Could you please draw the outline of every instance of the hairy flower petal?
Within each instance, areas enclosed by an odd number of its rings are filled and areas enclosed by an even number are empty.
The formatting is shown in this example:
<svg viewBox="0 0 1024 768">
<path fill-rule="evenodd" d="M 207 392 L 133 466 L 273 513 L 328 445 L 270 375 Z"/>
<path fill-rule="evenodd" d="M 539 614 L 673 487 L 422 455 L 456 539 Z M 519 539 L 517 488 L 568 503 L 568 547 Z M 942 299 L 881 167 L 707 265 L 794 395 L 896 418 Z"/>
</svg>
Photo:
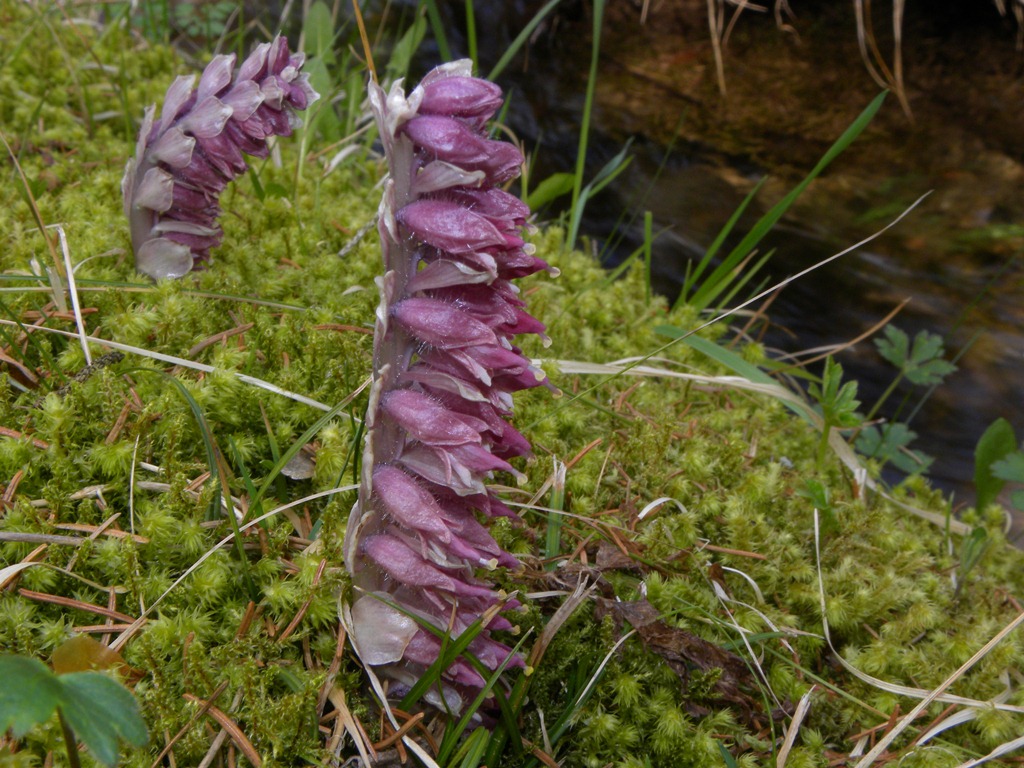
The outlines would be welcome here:
<svg viewBox="0 0 1024 768">
<path fill-rule="evenodd" d="M 395 215 L 399 222 L 407 227 L 415 237 L 440 250 L 455 254 L 507 246 L 506 238 L 489 220 L 455 203 L 439 200 L 420 200 L 404 207 Z"/>
<path fill-rule="evenodd" d="M 423 114 L 470 118 L 481 123 L 492 117 L 502 103 L 502 92 L 498 86 L 486 80 L 473 77 L 456 77 L 434 80 L 423 87 L 424 94 L 419 112 Z"/>
<path fill-rule="evenodd" d="M 425 343 L 441 349 L 448 349 L 485 344 L 497 344 L 497 339 L 494 333 L 487 325 L 455 307 L 442 301 L 429 298 L 409 298 L 398 303 L 393 310 L 395 319 L 411 334 Z"/>
<path fill-rule="evenodd" d="M 442 511 L 431 493 L 403 471 L 395 467 L 384 465 L 374 470 L 373 475 L 374 488 L 386 511 L 405 526 L 431 535 L 442 541 L 449 541 L 450 531 L 442 516 Z"/>
<path fill-rule="evenodd" d="M 363 545 L 366 552 L 377 564 L 398 581 L 416 587 L 433 588 L 465 597 L 493 597 L 493 591 L 484 587 L 472 585 L 448 575 L 429 563 L 406 544 L 397 538 L 387 534 L 377 534 L 367 538 Z"/>
<path fill-rule="evenodd" d="M 487 424 L 471 416 L 463 416 L 451 411 L 425 394 L 408 389 L 399 389 L 384 395 L 381 400 L 381 405 L 384 411 L 409 433 L 411 437 L 429 445 L 461 445 L 474 442 L 480 443 L 480 430 Z"/>
<path fill-rule="evenodd" d="M 457 119 L 431 115 L 426 115 L 414 118 L 406 123 L 403 130 L 413 143 L 431 159 L 442 160 L 471 171 L 479 170 L 484 172 L 492 183 L 502 183 L 516 176 L 524 161 L 523 156 L 515 146 L 506 142 L 488 139 Z"/>
</svg>

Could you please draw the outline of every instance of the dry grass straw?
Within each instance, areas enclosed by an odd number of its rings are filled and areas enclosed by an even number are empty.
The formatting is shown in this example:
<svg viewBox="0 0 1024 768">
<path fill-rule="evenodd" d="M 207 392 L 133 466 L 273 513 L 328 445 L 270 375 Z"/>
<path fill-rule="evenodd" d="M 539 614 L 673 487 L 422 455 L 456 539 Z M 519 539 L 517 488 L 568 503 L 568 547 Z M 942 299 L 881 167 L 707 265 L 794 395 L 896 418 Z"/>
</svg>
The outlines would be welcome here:
<svg viewBox="0 0 1024 768">
<path fill-rule="evenodd" d="M 215 367 L 186 359 L 104 339 L 41 326 L 37 330 L 73 338 L 81 338 L 83 343 L 90 342 L 110 349 L 130 353 L 169 364 L 207 373 L 213 373 L 219 371 Z M 279 387 L 262 379 L 233 371 L 224 371 L 243 382 L 325 412 L 331 411 L 332 407 L 308 397 Z M 18 322 L 0 318 L 0 325 L 18 327 Z M 369 379 L 347 398 L 354 399 L 369 383 Z"/>
<path fill-rule="evenodd" d="M 893 0 L 891 21 L 893 42 L 891 67 L 880 49 L 875 36 L 872 18 L 871 0 L 853 0 L 858 43 L 861 58 L 871 78 L 881 87 L 894 92 L 906 116 L 913 121 L 913 115 L 906 90 L 903 55 L 903 30 L 906 0 Z M 722 97 L 727 95 L 724 65 L 724 52 L 731 31 L 743 11 L 748 9 L 763 12 L 768 8 L 742 0 L 706 0 L 709 31 L 715 64 L 716 78 Z M 1024 0 L 992 0 L 1001 15 L 1012 14 L 1017 22 L 1016 48 L 1024 51 Z M 773 11 L 777 26 L 781 31 L 797 35 L 795 28 L 784 19 L 795 17 L 787 0 L 775 0 Z M 640 23 L 645 23 L 648 7 L 644 2 Z M 726 24 L 726 6 L 736 7 Z"/>
<path fill-rule="evenodd" d="M 1006 704 L 999 696 L 986 702 L 945 693 L 949 687 L 959 680 L 978 662 L 1019 626 L 1024 622 L 1024 611 L 1001 630 L 938 686 L 930 691 L 886 682 L 863 672 L 848 662 L 832 644 L 826 612 L 826 603 L 820 553 L 820 523 L 818 511 L 814 512 L 814 540 L 821 615 L 824 637 L 834 657 L 844 669 L 866 684 L 887 692 L 921 700 L 912 710 L 893 724 L 875 746 L 857 762 L 854 768 L 870 768 L 926 708 L 936 701 L 945 703 L 973 708 L 973 713 L 959 716 L 957 723 L 966 722 L 976 716 L 978 712 L 992 708 L 1009 712 L 1024 713 L 1024 707 Z M 984 758 L 962 764 L 959 768 L 979 764 L 1005 753 L 1010 745 L 1017 745 L 1023 739 L 1016 739 L 1001 746 Z M 939 732 L 933 729 L 919 739 L 918 744 Z"/>
<path fill-rule="evenodd" d="M 871 14 L 871 0 L 854 0 L 858 42 L 862 60 L 872 78 L 880 87 L 891 90 L 895 93 L 906 116 L 912 120 L 913 116 L 907 97 L 903 76 L 902 35 L 905 0 L 893 0 L 892 21 L 893 48 L 891 69 L 888 65 L 876 42 Z"/>
<path fill-rule="evenodd" d="M 810 708 L 811 697 L 818 686 L 812 685 L 810 689 L 801 697 L 788 725 L 785 729 L 785 737 L 777 755 L 776 764 L 777 768 L 784 768 L 794 744 L 800 727 Z"/>
</svg>

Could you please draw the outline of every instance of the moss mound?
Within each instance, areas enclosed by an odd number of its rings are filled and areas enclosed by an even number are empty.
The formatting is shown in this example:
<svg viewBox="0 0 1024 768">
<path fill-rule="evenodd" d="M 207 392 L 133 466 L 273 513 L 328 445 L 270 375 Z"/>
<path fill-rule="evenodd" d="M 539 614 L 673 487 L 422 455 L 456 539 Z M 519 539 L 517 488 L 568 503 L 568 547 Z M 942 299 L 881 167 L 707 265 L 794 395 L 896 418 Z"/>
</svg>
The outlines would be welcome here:
<svg viewBox="0 0 1024 768">
<path fill-rule="evenodd" d="M 155 602 L 161 601 L 121 648 L 151 732 L 149 748 L 127 753 L 126 764 L 148 766 L 168 743 L 176 765 L 199 765 L 221 726 L 194 714 L 211 697 L 268 766 L 328 762 L 337 690 L 374 739 L 382 734 L 359 667 L 339 637 L 338 600 L 346 588 L 340 547 L 357 467 L 379 258 L 372 228 L 381 164 L 365 149 L 326 173 L 290 140 L 225 193 L 224 242 L 210 268 L 179 282 L 152 285 L 134 274 L 118 185 L 142 111 L 186 67 L 172 51 L 139 40 L 119 25 L 92 26 L 22 4 L 0 5 L 0 123 L 21 172 L 9 159 L 0 197 L 5 223 L 0 268 L 0 567 L 32 560 L 0 593 L 0 648 L 43 658 L 75 631 L 114 638 Z M 838 459 L 816 463 L 817 432 L 776 400 L 720 381 L 562 373 L 556 359 L 601 363 L 650 353 L 665 345 L 656 325 L 695 326 L 696 313 L 647 299 L 640 270 L 612 282 L 586 255 L 566 250 L 554 225 L 534 236 L 539 254 L 561 267 L 561 278 L 525 281 L 532 313 L 549 324 L 551 348 L 533 348 L 565 395 L 531 392 L 518 399 L 517 425 L 535 444 L 527 488 L 509 490 L 524 505 L 525 526 L 496 525 L 502 543 L 524 557 L 524 572 L 501 576 L 506 587 L 536 594 L 519 617 L 520 629 L 540 635 L 567 593 L 583 582 L 594 589 L 556 633 L 533 671 L 521 722 L 524 739 L 568 766 L 720 766 L 774 764 L 796 704 L 807 696 L 810 707 L 788 752 L 786 766 L 827 765 L 882 736 L 894 715 L 915 705 L 895 687 L 934 689 L 1020 612 L 1022 555 L 1002 542 L 997 518 L 986 520 L 992 544 L 969 573 L 959 566 L 959 537 L 910 513 L 900 503 L 949 516 L 949 504 L 919 479 L 895 489 L 892 498 L 863 490 Z M 889 748 L 905 765 L 957 765 L 1020 734 L 1021 715 L 991 708 L 920 745 L 914 740 L 948 711 L 940 700 Z M 1024 644 L 1011 634 L 950 689 L 962 697 L 1024 706 L 1019 690 Z M 730 373 L 684 344 L 674 344 L 649 365 L 712 377 Z M 51 722 L 20 743 L 21 755 L 61 753 L 59 728 Z M 37 225 L 35 210 L 45 225 L 59 225 L 69 255 L 84 328 L 77 326 L 60 239 Z M 829 527 L 816 539 L 809 480 L 827 489 Z M 849 666 L 891 685 L 888 691 L 854 676 L 824 640 L 821 594 L 834 648 Z M 290 504 L 225 544 L 235 525 Z M 535 763 L 530 750 L 510 749 L 501 765 Z M 91 343 L 87 362 L 79 331 L 118 346 Z M 555 463 L 566 464 L 564 487 L 556 479 Z"/>
</svg>

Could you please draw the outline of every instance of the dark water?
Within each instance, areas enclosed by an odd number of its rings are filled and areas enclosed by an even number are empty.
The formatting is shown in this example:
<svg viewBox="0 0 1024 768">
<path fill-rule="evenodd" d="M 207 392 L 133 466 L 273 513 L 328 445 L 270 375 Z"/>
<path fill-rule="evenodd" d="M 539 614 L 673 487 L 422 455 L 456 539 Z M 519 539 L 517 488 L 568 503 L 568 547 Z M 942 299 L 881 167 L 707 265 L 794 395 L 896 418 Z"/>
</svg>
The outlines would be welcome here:
<svg viewBox="0 0 1024 768">
<path fill-rule="evenodd" d="M 783 221 L 761 248 L 777 250 L 765 273 L 776 281 L 822 260 L 871 234 L 895 216 L 904 202 L 935 188 L 935 195 L 893 232 L 789 286 L 772 302 L 763 342 L 783 353 L 842 343 L 866 331 L 904 299 L 912 299 L 894 323 L 912 335 L 924 329 L 946 338 L 947 360 L 958 354 L 959 371 L 933 392 L 904 386 L 890 399 L 887 415 L 899 404 L 919 438 L 913 446 L 936 458 L 928 476 L 963 502 L 972 500 L 973 450 L 979 436 L 996 417 L 1006 417 L 1024 436 L 1024 412 L 1020 386 L 1024 372 L 1024 313 L 1020 299 L 1023 208 L 1006 201 L 1021 197 L 1024 123 L 984 128 L 989 144 L 948 139 L 963 155 L 937 165 L 933 134 L 923 134 L 919 127 L 896 116 L 867 140 L 879 148 L 877 158 L 862 160 L 850 178 L 875 185 L 854 194 L 829 189 L 807 191 L 800 213 Z M 631 138 L 633 163 L 611 188 L 589 204 L 582 229 L 613 264 L 642 242 L 641 212 L 650 210 L 661 235 L 655 243 L 654 283 L 660 292 L 674 297 L 690 260 L 699 259 L 753 182 L 775 169 L 765 155 L 794 160 L 777 173 L 784 180 L 766 199 L 792 186 L 829 144 L 820 137 L 782 131 L 768 119 L 755 135 L 759 153 L 691 135 L 671 141 L 654 123 L 701 122 L 707 110 L 723 109 L 708 98 L 696 99 L 639 77 L 622 80 L 622 73 L 632 71 L 634 58 L 614 48 L 602 58 L 600 77 L 615 77 L 621 92 L 599 100 L 586 163 L 590 177 Z M 537 31 L 530 50 L 498 80 L 511 97 L 507 121 L 535 157 L 534 180 L 556 171 L 571 171 L 575 161 L 589 59 L 589 6 L 569 2 Z M 536 9 L 537 3 L 476 3 L 481 72 L 485 74 Z M 838 356 L 848 374 L 860 382 L 861 400 L 869 407 L 896 375 L 867 341 Z M 449 43 L 457 55 L 466 53 L 462 3 L 442 5 Z M 982 136 L 984 113 L 952 106 L 959 124 L 948 129 Z M 705 30 L 680 24 L 680 62 L 689 55 L 685 38 L 705 41 L 697 54 L 709 59 Z M 963 17 L 962 24 L 981 24 L 978 41 L 988 42 L 994 13 L 989 9 Z M 1008 100 L 1021 91 L 1021 75 L 1009 65 L 1004 97 Z M 758 200 L 736 230 L 741 235 L 772 200 Z M 436 62 L 437 52 L 428 39 L 416 64 L 422 71 Z M 866 79 L 859 60 L 831 80 Z M 957 96 L 935 74 L 941 100 Z M 958 64 L 929 61 L 925 62 L 942 73 Z M 928 34 L 951 34 L 948 29 L 928 28 Z M 744 78 L 741 61 L 730 76 Z M 613 43 L 616 30 L 605 26 L 605 35 Z M 868 82 L 866 104 L 877 90 Z M 901 160 L 897 168 L 889 160 L 894 152 Z M 770 91 L 749 98 L 773 99 Z M 761 35 L 781 35 L 772 27 Z"/>
</svg>

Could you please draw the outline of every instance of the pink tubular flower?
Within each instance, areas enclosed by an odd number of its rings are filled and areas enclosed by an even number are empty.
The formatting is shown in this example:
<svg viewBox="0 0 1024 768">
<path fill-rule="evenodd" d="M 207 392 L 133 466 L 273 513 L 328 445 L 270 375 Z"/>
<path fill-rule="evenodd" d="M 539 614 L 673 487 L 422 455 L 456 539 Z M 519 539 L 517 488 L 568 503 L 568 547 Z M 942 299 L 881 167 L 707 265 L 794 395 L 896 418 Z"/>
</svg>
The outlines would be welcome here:
<svg viewBox="0 0 1024 768">
<path fill-rule="evenodd" d="M 371 82 L 370 95 L 390 171 L 378 217 L 385 273 L 378 281 L 381 293 L 374 347 L 374 378 L 366 421 L 367 428 L 360 493 L 346 532 L 346 561 L 357 594 L 348 613 L 352 640 L 364 664 L 392 681 L 391 694 L 402 695 L 437 658 L 441 646 L 435 632 L 459 633 L 485 615 L 485 628 L 443 674 L 441 688 L 426 695 L 429 702 L 456 712 L 485 686 L 486 670 L 525 665 L 511 649 L 490 637 L 490 631 L 514 628 L 499 612 L 519 605 L 483 581 L 476 573 L 519 564 L 497 544 L 477 517 L 517 517 L 487 489 L 486 480 L 496 471 L 518 474 L 505 459 L 530 454 L 529 441 L 508 424 L 514 390 L 549 383 L 511 341 L 521 333 L 543 333 L 544 326 L 527 313 L 512 278 L 549 268 L 519 236 L 529 214 L 527 206 L 497 186 L 518 174 L 523 158 L 514 146 L 487 138 L 483 126 L 501 105 L 501 91 L 494 84 L 470 76 L 470 61 L 438 66 L 407 96 L 398 83 L 388 94 Z"/>
<path fill-rule="evenodd" d="M 301 123 L 295 112 L 304 110 L 319 97 L 300 72 L 305 54 L 290 54 L 286 40 L 279 36 L 271 43 L 260 44 L 241 65 L 234 79 L 235 54 L 215 56 L 193 90 L 194 76 L 178 77 L 168 90 L 159 119 L 155 119 L 156 106 L 147 108 L 134 155 L 128 162 L 122 184 L 125 212 L 129 222 L 137 270 L 156 279 L 181 277 L 209 257 L 209 250 L 219 244 L 223 233 L 216 221 L 220 214 L 219 197 L 229 182 L 248 169 L 243 155 L 266 157 L 269 152 L 267 141 L 271 136 L 289 136 Z"/>
</svg>

